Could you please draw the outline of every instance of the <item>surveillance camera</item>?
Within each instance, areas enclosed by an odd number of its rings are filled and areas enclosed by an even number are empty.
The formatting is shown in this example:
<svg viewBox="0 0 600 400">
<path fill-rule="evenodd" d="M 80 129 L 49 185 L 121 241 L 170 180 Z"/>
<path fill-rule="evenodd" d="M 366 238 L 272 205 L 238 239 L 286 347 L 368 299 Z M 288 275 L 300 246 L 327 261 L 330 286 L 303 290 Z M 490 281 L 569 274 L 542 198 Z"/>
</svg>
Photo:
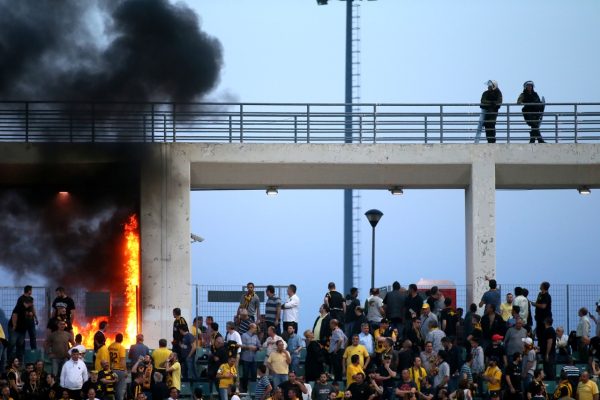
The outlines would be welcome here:
<svg viewBox="0 0 600 400">
<path fill-rule="evenodd" d="M 204 240 L 204 238 L 200 236 L 193 233 L 191 233 L 191 236 L 192 242 L 203 242 Z"/>
</svg>

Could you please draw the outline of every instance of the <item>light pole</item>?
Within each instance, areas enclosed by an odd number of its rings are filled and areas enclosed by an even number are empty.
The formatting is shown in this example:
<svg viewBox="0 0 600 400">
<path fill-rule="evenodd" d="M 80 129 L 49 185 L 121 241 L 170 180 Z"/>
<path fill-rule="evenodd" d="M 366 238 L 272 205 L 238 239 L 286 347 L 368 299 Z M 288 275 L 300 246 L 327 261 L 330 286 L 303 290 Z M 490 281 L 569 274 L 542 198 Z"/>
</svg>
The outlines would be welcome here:
<svg viewBox="0 0 600 400">
<path fill-rule="evenodd" d="M 371 209 L 366 212 L 365 215 L 372 227 L 372 245 L 371 280 L 371 288 L 375 288 L 375 229 L 379 221 L 383 215 L 383 213 L 376 209 Z"/>
</svg>

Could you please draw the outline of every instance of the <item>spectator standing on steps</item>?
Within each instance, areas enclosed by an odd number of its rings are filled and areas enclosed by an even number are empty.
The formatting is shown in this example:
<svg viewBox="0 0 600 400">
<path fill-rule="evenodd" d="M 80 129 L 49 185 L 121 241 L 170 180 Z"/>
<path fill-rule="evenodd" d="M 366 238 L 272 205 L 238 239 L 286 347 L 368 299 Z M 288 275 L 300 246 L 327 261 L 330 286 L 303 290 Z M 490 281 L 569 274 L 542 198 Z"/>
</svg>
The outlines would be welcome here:
<svg viewBox="0 0 600 400">
<path fill-rule="evenodd" d="M 282 306 L 283 332 L 287 331 L 287 326 L 292 325 L 296 333 L 298 332 L 299 312 L 300 300 L 297 294 L 296 295 L 297 288 L 295 284 L 290 284 L 287 289 L 288 299 Z"/>
</svg>

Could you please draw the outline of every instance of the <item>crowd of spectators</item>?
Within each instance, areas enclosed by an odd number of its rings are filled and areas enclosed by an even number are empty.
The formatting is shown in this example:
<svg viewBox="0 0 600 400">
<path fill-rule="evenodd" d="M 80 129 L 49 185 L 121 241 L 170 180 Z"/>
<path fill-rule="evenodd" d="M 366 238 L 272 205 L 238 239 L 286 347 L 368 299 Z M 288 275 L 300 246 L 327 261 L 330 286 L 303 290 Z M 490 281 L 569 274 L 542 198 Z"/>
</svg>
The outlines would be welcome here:
<svg viewBox="0 0 600 400">
<path fill-rule="evenodd" d="M 106 338 L 107 321 L 103 321 L 95 333 L 93 349 L 85 349 L 80 335 L 73 336 L 72 327 L 75 316 L 75 304 L 62 287 L 58 288 L 44 346 L 47 364 L 42 360 L 22 366 L 25 338 L 29 335 L 31 349 L 36 349 L 35 329 L 37 319 L 30 286 L 26 286 L 23 295 L 18 300 L 9 323 L 7 340 L 0 331 L 7 352 L 5 372 L 0 381 L 2 400 L 73 399 L 138 400 L 178 399 L 183 381 L 208 383 L 208 390 L 221 400 L 238 399 L 238 393 L 249 393 L 257 400 L 333 400 L 337 399 L 366 400 L 433 400 L 486 398 L 511 400 L 556 399 L 598 400 L 598 385 L 600 346 L 600 303 L 596 304 L 596 316 L 582 306 L 576 331 L 567 334 L 563 327 L 553 325 L 550 283 L 542 282 L 535 299 L 530 299 L 528 290 L 517 286 L 503 301 L 496 281 L 490 278 L 489 287 L 478 304 L 471 304 L 468 310 L 454 307 L 453 299 L 436 286 L 422 292 L 414 283 L 404 288 L 396 281 L 384 296 L 374 287 L 364 302 L 360 302 L 358 289 L 352 288 L 346 296 L 337 291 L 335 283 L 330 282 L 311 329 L 299 330 L 300 300 L 295 284 L 288 285 L 286 299 L 277 298 L 274 286 L 267 286 L 263 305 L 252 283 L 248 283 L 235 315 L 221 327 L 211 316 L 196 316 L 189 325 L 178 307 L 173 310 L 172 338 L 160 340 L 156 349 L 150 351 L 141 332 L 127 353 L 121 333 L 109 344 Z M 90 364 L 84 362 L 85 352 L 93 352 Z M 202 390 L 195 390 L 194 397 L 202 398 Z"/>
</svg>

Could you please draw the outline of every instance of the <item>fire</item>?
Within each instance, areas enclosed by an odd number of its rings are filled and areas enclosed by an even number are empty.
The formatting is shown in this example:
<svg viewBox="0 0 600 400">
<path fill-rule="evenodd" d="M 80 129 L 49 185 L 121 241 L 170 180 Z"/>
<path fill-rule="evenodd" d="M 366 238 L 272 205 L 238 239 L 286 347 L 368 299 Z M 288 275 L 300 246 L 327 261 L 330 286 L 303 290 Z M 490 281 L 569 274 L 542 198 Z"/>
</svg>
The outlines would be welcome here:
<svg viewBox="0 0 600 400">
<path fill-rule="evenodd" d="M 138 332 L 138 299 L 140 276 L 140 242 L 139 227 L 137 215 L 132 214 L 124 225 L 123 240 L 123 248 L 124 292 L 125 327 L 122 333 L 124 337 L 123 344 L 126 348 L 135 343 L 135 339 Z M 93 335 L 99 330 L 99 323 L 104 320 L 108 320 L 110 329 L 110 318 L 106 317 L 96 317 L 84 326 L 76 323 L 72 326 L 74 335 L 80 333 L 83 337 L 83 344 L 86 348 L 90 349 L 94 347 Z M 115 333 L 109 337 L 109 342 L 113 342 Z"/>
<path fill-rule="evenodd" d="M 124 255 L 124 260 L 126 287 L 125 291 L 126 305 L 126 328 L 124 333 L 124 345 L 130 345 L 135 343 L 135 338 L 138 332 L 138 291 L 140 279 L 140 239 L 137 216 L 134 214 L 129 217 L 129 221 L 125 224 L 124 231 L 125 238 Z"/>
</svg>

